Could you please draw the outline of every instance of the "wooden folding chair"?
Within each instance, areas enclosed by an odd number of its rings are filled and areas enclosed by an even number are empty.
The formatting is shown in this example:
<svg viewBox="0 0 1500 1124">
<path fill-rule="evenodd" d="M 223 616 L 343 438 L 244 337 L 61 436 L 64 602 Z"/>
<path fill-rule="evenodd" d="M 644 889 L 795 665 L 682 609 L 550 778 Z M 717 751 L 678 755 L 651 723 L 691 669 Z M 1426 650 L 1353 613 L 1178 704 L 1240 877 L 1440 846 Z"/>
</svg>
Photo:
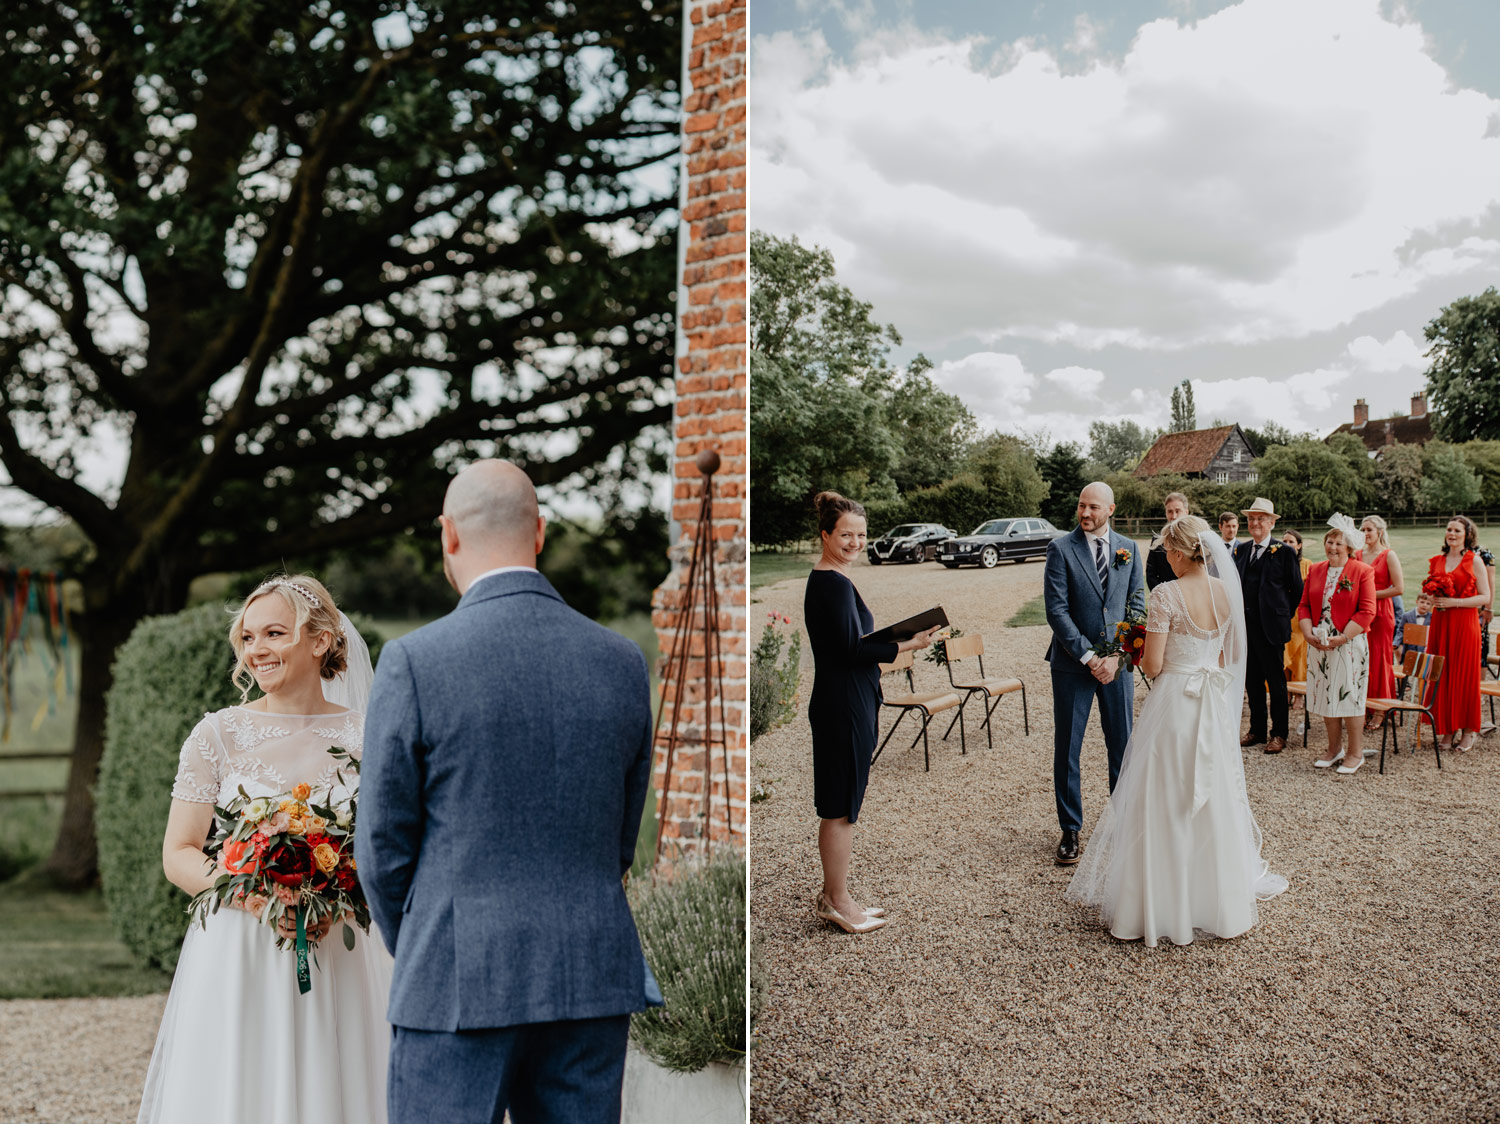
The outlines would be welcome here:
<svg viewBox="0 0 1500 1124">
<path fill-rule="evenodd" d="M 950 734 L 954 723 L 962 720 L 968 701 L 976 695 L 981 696 L 986 715 L 984 722 L 989 748 L 993 747 L 991 720 L 1000 700 L 1007 694 L 1020 691 L 1023 705 L 1023 721 L 1025 732 L 1029 737 L 1029 719 L 1024 682 L 1019 678 L 985 677 L 983 665 L 984 642 L 981 635 L 969 635 L 943 639 L 946 666 L 950 683 L 954 690 L 965 692 L 963 704 L 945 734 L 945 738 Z M 965 675 L 965 681 L 961 682 L 954 677 L 955 661 L 975 657 L 978 665 L 979 678 L 972 679 Z"/>
<path fill-rule="evenodd" d="M 1379 770 L 1383 775 L 1388 733 L 1393 742 L 1395 754 L 1399 754 L 1399 735 L 1395 722 L 1397 716 L 1407 713 L 1425 714 L 1431 723 L 1433 716 L 1431 707 L 1433 690 L 1441 679 L 1445 658 L 1408 650 L 1403 661 L 1403 677 L 1414 684 L 1415 689 L 1412 701 L 1401 699 L 1367 699 L 1367 709 L 1384 715 L 1381 723 L 1382 739 Z M 1441 756 L 1435 723 L 1432 737 L 1438 769 L 1441 769 Z M 1416 724 L 1415 740 L 1412 751 L 1413 755 L 1420 747 L 1421 723 L 1419 718 Z"/>
<path fill-rule="evenodd" d="M 879 665 L 883 674 L 892 671 L 904 671 L 908 682 L 909 693 L 905 695 L 884 696 L 881 706 L 901 711 L 872 758 L 873 765 L 907 714 L 913 712 L 920 715 L 922 724 L 919 736 L 924 746 L 924 771 L 930 771 L 928 728 L 934 714 L 956 707 L 962 709 L 963 699 L 955 692 L 915 692 L 913 676 L 913 651 L 900 652 L 893 663 Z M 961 752 L 966 754 L 964 727 L 960 724 Z M 914 747 L 917 739 L 910 744 Z"/>
</svg>

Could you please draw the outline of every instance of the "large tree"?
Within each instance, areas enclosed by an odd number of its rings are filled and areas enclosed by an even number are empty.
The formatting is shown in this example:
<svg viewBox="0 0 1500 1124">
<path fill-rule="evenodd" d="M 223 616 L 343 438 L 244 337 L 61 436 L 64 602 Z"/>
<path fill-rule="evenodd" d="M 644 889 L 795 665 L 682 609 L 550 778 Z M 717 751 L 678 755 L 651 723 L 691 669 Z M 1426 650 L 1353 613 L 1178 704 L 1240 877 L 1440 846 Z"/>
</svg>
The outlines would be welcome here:
<svg viewBox="0 0 1500 1124">
<path fill-rule="evenodd" d="M 642 0 L 559 0 L 543 5 L 375 0 L 265 4 L 204 0 L 38 2 L 0 6 L 0 89 L 9 112 L 0 126 L 0 460 L 14 485 L 72 518 L 97 549 L 80 575 L 85 589 L 79 719 L 61 832 L 46 869 L 61 882 L 86 883 L 96 870 L 91 801 L 112 652 L 144 615 L 179 609 L 192 577 L 368 541 L 432 519 L 453 468 L 476 456 L 498 454 L 523 462 L 539 485 L 588 485 L 597 474 L 637 462 L 669 414 L 674 276 L 672 163 L 678 130 L 679 6 Z M 113 483 L 98 487 L 83 449 L 123 445 Z"/>
<path fill-rule="evenodd" d="M 1425 326 L 1424 333 L 1430 346 L 1426 354 L 1431 360 L 1427 375 L 1427 387 L 1433 414 L 1434 428 L 1439 437 L 1451 442 L 1500 438 L 1500 293 L 1492 286 L 1476 297 L 1462 297 L 1447 306 Z"/>
<path fill-rule="evenodd" d="M 1171 394 L 1171 418 L 1168 431 L 1173 433 L 1193 431 L 1197 429 L 1197 424 L 1193 391 L 1190 380 L 1184 378 L 1178 387 L 1174 387 Z"/>
<path fill-rule="evenodd" d="M 1132 469 L 1137 465 L 1159 435 L 1160 431 L 1148 430 L 1128 418 L 1114 423 L 1101 419 L 1089 423 L 1089 459 L 1113 471 Z"/>
</svg>

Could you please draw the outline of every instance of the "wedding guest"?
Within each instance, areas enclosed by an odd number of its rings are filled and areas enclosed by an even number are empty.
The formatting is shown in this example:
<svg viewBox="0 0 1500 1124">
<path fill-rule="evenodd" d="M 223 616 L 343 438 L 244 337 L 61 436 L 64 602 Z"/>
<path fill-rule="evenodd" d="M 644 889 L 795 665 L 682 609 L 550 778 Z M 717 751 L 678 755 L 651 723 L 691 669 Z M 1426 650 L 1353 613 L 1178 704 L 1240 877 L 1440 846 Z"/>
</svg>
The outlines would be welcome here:
<svg viewBox="0 0 1500 1124">
<path fill-rule="evenodd" d="M 1361 526 L 1364 547 L 1354 557 L 1372 568 L 1376 590 L 1377 614 L 1369 629 L 1368 640 L 1371 653 L 1371 667 L 1367 698 L 1386 699 L 1394 698 L 1396 689 L 1393 662 L 1388 656 L 1394 644 L 1395 618 L 1393 599 L 1403 592 L 1403 574 L 1398 555 L 1391 549 L 1386 521 L 1378 515 L 1366 516 Z M 1368 712 L 1363 729 L 1368 732 L 1378 728 L 1382 719 L 1382 714 Z"/>
<path fill-rule="evenodd" d="M 1146 582 L 1149 589 L 1153 589 L 1161 584 L 1175 580 L 1175 576 L 1167 559 L 1166 549 L 1163 543 L 1164 530 L 1156 536 L 1149 549 L 1146 564 Z M 1169 525 L 1188 513 L 1188 499 L 1182 492 L 1171 492 L 1164 499 L 1164 514 Z"/>
<path fill-rule="evenodd" d="M 1284 663 L 1286 679 L 1289 683 L 1306 681 L 1307 652 L 1306 643 L 1296 623 L 1296 610 L 1294 606 L 1291 616 L 1291 635 L 1285 647 Z M 1300 575 L 1305 583 L 1311 564 L 1303 555 L 1303 536 L 1294 529 L 1289 529 L 1280 537 L 1283 543 L 1295 551 Z"/>
<path fill-rule="evenodd" d="M 935 629 L 898 643 L 873 643 L 863 638 L 874 630 L 874 619 L 851 580 L 851 565 L 864 554 L 867 528 L 863 506 L 834 492 L 821 492 L 814 498 L 823 553 L 808 577 L 803 614 L 816 670 L 808 709 L 813 741 L 814 803 L 820 822 L 818 845 L 825 879 L 814 910 L 817 916 L 851 933 L 868 932 L 887 924 L 884 909 L 859 905 L 849 894 L 847 880 L 855 824 L 863 799 L 876 740 L 881 696 L 879 664 L 892 662 L 900 652 L 927 647 Z"/>
<path fill-rule="evenodd" d="M 1244 512 L 1252 539 L 1235 545 L 1231 553 L 1240 578 L 1247 629 L 1246 687 L 1250 728 L 1241 739 L 1242 748 L 1265 743 L 1265 753 L 1280 753 L 1285 747 L 1289 729 L 1289 704 L 1284 666 L 1285 646 L 1290 637 L 1294 609 L 1302 594 L 1303 582 L 1294 551 L 1275 539 L 1272 534 L 1277 517 L 1271 500 L 1258 496 Z"/>
<path fill-rule="evenodd" d="M 1298 610 L 1299 626 L 1311 651 L 1308 658 L 1307 705 L 1309 714 L 1324 718 L 1328 742 L 1327 755 L 1313 764 L 1321 769 L 1337 765 L 1339 774 L 1356 773 L 1365 759 L 1360 751 L 1371 653 L 1366 634 L 1376 614 L 1374 571 L 1352 555 L 1363 539 L 1351 518 L 1337 513 L 1328 520 L 1332 528 L 1324 538 L 1325 562 L 1314 565 L 1309 572 Z"/>
<path fill-rule="evenodd" d="M 1486 661 L 1490 653 L 1490 625 L 1493 618 L 1492 602 L 1480 607 L 1479 614 L 1481 633 L 1481 673 L 1486 669 Z M 1496 589 L 1496 567 L 1494 555 L 1480 544 L 1475 549 L 1485 568 L 1492 599 Z"/>
<path fill-rule="evenodd" d="M 1219 516 L 1218 527 L 1222 540 L 1232 548 L 1236 544 L 1239 527 L 1239 519 L 1237 513 L 1226 511 Z"/>
<path fill-rule="evenodd" d="M 1480 724 L 1481 702 L 1479 684 L 1482 651 L 1480 647 L 1479 609 L 1492 603 L 1487 568 L 1476 560 L 1477 532 L 1472 520 L 1459 514 L 1447 523 L 1444 551 L 1430 559 L 1428 580 L 1423 583 L 1423 590 L 1430 593 L 1434 614 L 1428 637 L 1428 652 L 1445 658 L 1441 677 L 1434 690 L 1433 711 L 1438 741 L 1462 752 L 1472 747 Z"/>
<path fill-rule="evenodd" d="M 1405 639 L 1405 628 L 1410 625 L 1429 627 L 1431 623 L 1432 611 L 1431 601 L 1427 593 L 1418 593 L 1414 609 L 1406 611 L 1398 621 L 1396 631 L 1397 637 L 1396 656 L 1397 660 L 1403 660 L 1408 651 L 1414 651 L 1420 654 L 1426 650 L 1426 644 L 1406 644 Z"/>
</svg>

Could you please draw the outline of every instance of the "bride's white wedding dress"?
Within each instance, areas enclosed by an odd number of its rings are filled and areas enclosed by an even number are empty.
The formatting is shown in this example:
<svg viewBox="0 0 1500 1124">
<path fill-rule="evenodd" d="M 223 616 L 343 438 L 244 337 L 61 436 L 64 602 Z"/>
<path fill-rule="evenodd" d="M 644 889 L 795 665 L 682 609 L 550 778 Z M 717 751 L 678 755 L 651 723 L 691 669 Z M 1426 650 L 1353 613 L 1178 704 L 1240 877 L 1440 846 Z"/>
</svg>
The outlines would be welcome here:
<svg viewBox="0 0 1500 1124">
<path fill-rule="evenodd" d="M 1204 629 L 1189 614 L 1178 582 L 1163 583 L 1150 593 L 1147 631 L 1167 634 L 1165 662 L 1133 728 L 1117 782 L 1065 895 L 1069 900 L 1095 906 L 1114 937 L 1155 946 L 1160 938 L 1186 945 L 1198 934 L 1229 938 L 1245 933 L 1258 922 L 1257 902 L 1281 893 L 1288 884 L 1260 858 L 1261 836 L 1249 804 L 1238 740 L 1244 678 L 1243 611 L 1236 574 L 1221 545 L 1210 568 L 1224 577 L 1213 584 L 1219 623 Z"/>
<path fill-rule="evenodd" d="M 230 1124 L 383 1124 L 386 1120 L 386 1066 L 390 1029 L 385 1020 L 392 962 L 377 932 L 357 932 L 354 950 L 345 949 L 338 923 L 317 948 L 310 993 L 299 994 L 293 954 L 275 948 L 275 931 L 240 909 L 222 908 L 201 927 L 195 922 L 186 935 L 149 1068 L 138 1121 L 142 1124 Z M 364 723 L 359 712 L 292 717 L 232 707 L 204 716 L 184 744 L 173 799 L 224 804 L 242 787 L 253 796 L 285 792 L 301 781 L 323 791 L 334 783 L 337 763 L 326 751 L 333 744 L 360 756 Z"/>
</svg>

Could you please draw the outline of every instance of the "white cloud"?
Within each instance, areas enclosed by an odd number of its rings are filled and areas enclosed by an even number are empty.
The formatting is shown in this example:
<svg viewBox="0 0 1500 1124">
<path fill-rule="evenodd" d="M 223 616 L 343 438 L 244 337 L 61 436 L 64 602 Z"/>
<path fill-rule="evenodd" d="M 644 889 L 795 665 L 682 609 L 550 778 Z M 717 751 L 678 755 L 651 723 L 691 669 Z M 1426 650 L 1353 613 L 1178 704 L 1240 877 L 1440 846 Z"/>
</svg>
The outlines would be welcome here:
<svg viewBox="0 0 1500 1124">
<path fill-rule="evenodd" d="M 1425 369 L 1427 362 L 1422 348 L 1402 329 L 1396 332 L 1383 343 L 1368 335 L 1358 337 L 1347 346 L 1347 353 L 1356 365 L 1366 370 L 1381 373 L 1388 373 L 1405 370 L 1418 371 Z"/>
<path fill-rule="evenodd" d="M 1083 398 L 1091 398 L 1106 380 L 1105 373 L 1096 369 L 1073 366 L 1068 366 L 1051 370 L 1044 376 L 1045 380 L 1063 389 L 1072 395 Z"/>
<path fill-rule="evenodd" d="M 1141 27 L 1122 60 L 1098 60 L 1083 73 L 1065 73 L 1057 58 L 1031 43 L 1012 44 L 998 70 L 985 41 L 883 33 L 840 62 L 817 35 L 759 37 L 754 46 L 752 157 L 757 227 L 830 246 L 843 281 L 931 351 L 967 338 L 997 348 L 1029 339 L 1086 348 L 1182 349 L 1210 342 L 1245 344 L 1326 332 L 1443 278 L 1500 269 L 1500 241 L 1489 231 L 1455 234 L 1478 224 L 1500 203 L 1500 138 L 1488 136 L 1500 102 L 1453 86 L 1426 49 L 1420 26 L 1403 17 L 1383 18 L 1379 0 L 1247 0 L 1192 23 L 1161 19 Z M 1087 20 L 1075 26 L 1074 45 L 1098 40 Z"/>
</svg>

